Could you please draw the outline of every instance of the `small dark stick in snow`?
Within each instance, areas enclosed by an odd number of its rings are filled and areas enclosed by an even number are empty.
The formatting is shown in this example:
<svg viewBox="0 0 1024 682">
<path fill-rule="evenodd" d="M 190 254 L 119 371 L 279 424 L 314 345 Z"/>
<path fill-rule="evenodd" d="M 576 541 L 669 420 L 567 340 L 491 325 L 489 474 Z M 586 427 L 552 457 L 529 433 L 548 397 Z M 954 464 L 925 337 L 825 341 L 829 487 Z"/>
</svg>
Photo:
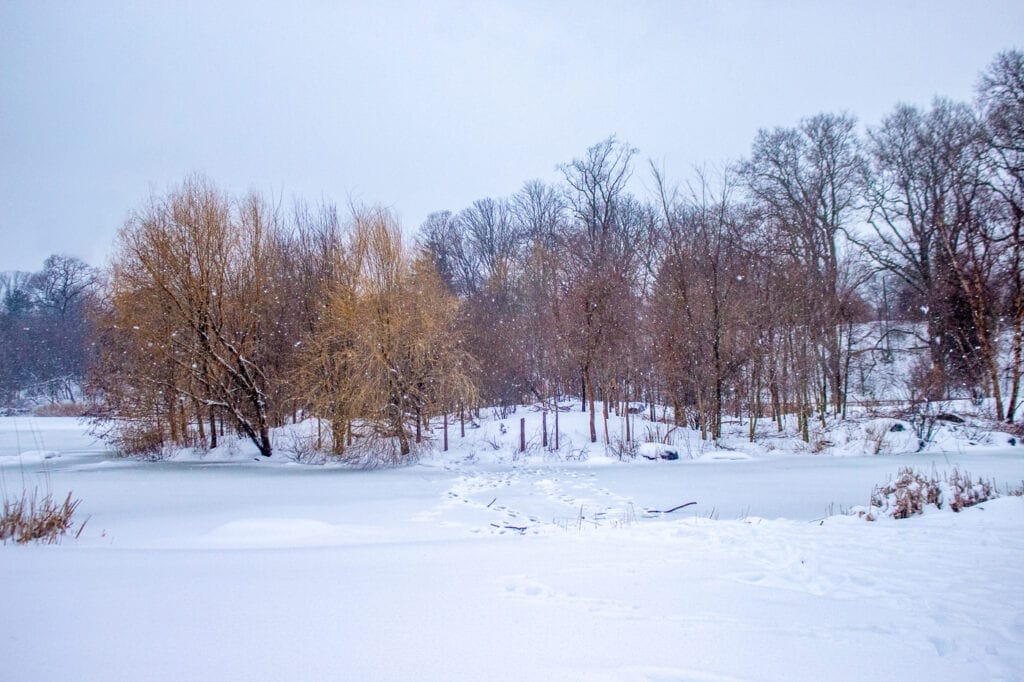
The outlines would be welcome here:
<svg viewBox="0 0 1024 682">
<path fill-rule="evenodd" d="M 648 509 L 647 512 L 654 514 L 664 514 L 671 513 L 680 509 L 697 504 L 696 500 L 686 503 L 682 504 L 667 510 L 660 510 Z"/>
</svg>

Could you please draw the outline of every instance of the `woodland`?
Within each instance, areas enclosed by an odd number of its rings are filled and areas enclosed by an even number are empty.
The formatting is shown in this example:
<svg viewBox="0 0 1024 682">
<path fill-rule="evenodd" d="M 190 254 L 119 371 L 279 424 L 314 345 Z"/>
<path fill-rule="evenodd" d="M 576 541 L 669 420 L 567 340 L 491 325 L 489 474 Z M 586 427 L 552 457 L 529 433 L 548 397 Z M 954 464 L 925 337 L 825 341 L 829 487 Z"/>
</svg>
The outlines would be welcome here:
<svg viewBox="0 0 1024 682">
<path fill-rule="evenodd" d="M 483 406 L 509 411 L 526 402 L 554 407 L 571 395 L 589 416 L 590 442 L 608 441 L 608 414 L 657 413 L 714 441 L 730 414 L 748 419 L 752 440 L 758 424 L 794 415 L 805 441 L 812 422 L 844 417 L 851 402 L 888 399 L 927 402 L 957 397 L 987 402 L 992 419 L 1012 423 L 1019 418 L 1024 324 L 1024 52 L 1000 52 L 979 75 L 973 102 L 937 98 L 927 107 L 898 104 L 879 124 L 863 126 L 848 112 L 815 114 L 791 126 L 758 131 L 747 157 L 678 182 L 626 142 L 610 136 L 559 167 L 557 182 L 531 180 L 507 197 L 479 199 L 463 209 L 432 212 L 411 238 L 387 208 L 275 202 L 260 194 L 232 195 L 199 175 L 142 204 L 120 230 L 109 266 L 99 270 L 69 256 L 52 256 L 38 273 L 6 273 L 0 283 L 0 400 L 14 408 L 29 399 L 85 405 L 124 454 L 154 454 L 175 446 L 214 447 L 225 433 L 245 435 L 265 457 L 272 454 L 271 428 L 301 419 L 317 418 L 318 447 L 340 457 L 395 464 L 413 456 L 436 421 L 463 425 Z M 863 378 L 887 361 L 890 336 L 909 339 L 914 356 L 899 395 L 874 395 Z M 641 175 L 647 192 L 633 191 Z"/>
</svg>

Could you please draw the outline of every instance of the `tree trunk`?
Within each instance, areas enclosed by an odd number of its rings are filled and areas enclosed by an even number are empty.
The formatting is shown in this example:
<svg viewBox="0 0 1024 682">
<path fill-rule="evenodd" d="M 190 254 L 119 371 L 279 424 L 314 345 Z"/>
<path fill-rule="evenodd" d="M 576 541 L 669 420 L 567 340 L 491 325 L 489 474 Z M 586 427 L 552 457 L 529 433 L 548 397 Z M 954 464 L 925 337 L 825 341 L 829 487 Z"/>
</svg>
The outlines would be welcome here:
<svg viewBox="0 0 1024 682">
<path fill-rule="evenodd" d="M 585 374 L 584 377 L 587 390 L 587 400 L 589 408 L 589 423 L 590 443 L 597 443 L 597 437 L 595 417 L 595 401 L 594 388 L 592 379 Z M 589 368 L 587 371 L 589 375 Z"/>
<path fill-rule="evenodd" d="M 581 411 L 586 411 L 587 405 L 587 399 L 588 395 L 587 391 L 588 387 L 587 374 L 587 369 L 585 368 L 581 370 Z"/>
<path fill-rule="evenodd" d="M 180 443 L 179 436 L 178 425 L 176 415 L 175 404 L 172 397 L 167 407 L 168 417 L 167 416 L 170 433 L 170 440 L 176 445 Z"/>
<path fill-rule="evenodd" d="M 652 369 L 649 385 L 649 413 L 651 422 L 656 422 L 656 416 L 655 397 L 654 390 L 653 371 Z"/>
<path fill-rule="evenodd" d="M 702 441 L 708 440 L 707 421 L 705 414 L 705 408 L 701 390 L 699 388 L 696 392 L 697 410 L 699 417 L 699 427 Z"/>
<path fill-rule="evenodd" d="M 1012 351 L 1010 393 L 1006 406 L 1005 419 L 1006 423 L 1013 423 L 1015 418 L 1022 375 L 1022 352 L 1024 352 L 1024 300 L 1024 277 L 1021 270 L 1022 242 L 1021 228 L 1024 221 L 1024 215 L 1018 206 L 1014 206 L 1014 230 L 1013 259 L 1014 283 Z"/>
<path fill-rule="evenodd" d="M 605 444 L 608 445 L 610 444 L 608 429 L 608 420 L 609 416 L 608 403 L 607 395 L 602 401 L 603 408 L 602 409 L 604 436 Z"/>
<path fill-rule="evenodd" d="M 1015 418 L 1022 375 L 1022 346 L 1024 346 L 1024 309 L 1024 293 L 1019 286 L 1015 296 L 1015 310 L 1012 346 L 1012 358 L 1010 392 L 1006 407 L 1005 419 L 1006 423 L 1013 423 Z"/>
<path fill-rule="evenodd" d="M 843 373 L 843 389 L 841 399 L 841 417 L 844 421 L 847 417 L 847 409 L 849 390 L 850 367 L 853 353 L 853 323 L 849 322 L 847 327 L 846 338 L 846 349 L 844 361 L 845 363 Z"/>
<path fill-rule="evenodd" d="M 554 447 L 556 451 L 559 450 L 559 411 L 557 398 L 556 397 L 555 408 L 555 430 L 554 428 L 555 443 Z"/>
<path fill-rule="evenodd" d="M 830 326 L 828 338 L 830 347 L 829 352 L 829 366 L 833 391 L 833 413 L 836 418 L 841 414 L 845 396 L 843 388 L 842 342 L 836 332 L 836 325 L 834 321 Z"/>
<path fill-rule="evenodd" d="M 723 404 L 723 372 L 720 349 L 720 340 L 718 327 L 718 305 L 716 299 L 715 306 L 716 331 L 713 341 L 713 351 L 714 391 L 711 420 L 711 433 L 713 440 L 718 441 L 721 437 L 721 428 Z"/>
<path fill-rule="evenodd" d="M 392 403 L 389 407 L 391 427 L 392 431 L 399 442 L 401 456 L 405 456 L 410 454 L 411 448 L 408 435 L 405 429 L 403 421 L 404 409 L 397 404 Z"/>
<path fill-rule="evenodd" d="M 209 408 L 209 420 L 210 442 L 210 448 L 215 449 L 218 443 L 218 439 L 216 419 L 214 409 L 211 405 Z"/>
<path fill-rule="evenodd" d="M 206 441 L 205 426 L 205 420 L 198 400 L 193 399 L 193 405 L 195 412 L 196 421 L 198 428 L 198 438 L 201 443 Z"/>
<path fill-rule="evenodd" d="M 261 455 L 264 457 L 270 457 L 272 454 L 272 448 L 268 425 L 264 420 L 259 426 L 259 441 L 257 445 Z"/>
<path fill-rule="evenodd" d="M 335 417 L 331 422 L 332 454 L 341 456 L 344 452 L 345 446 L 346 430 L 347 424 L 339 418 Z"/>
</svg>

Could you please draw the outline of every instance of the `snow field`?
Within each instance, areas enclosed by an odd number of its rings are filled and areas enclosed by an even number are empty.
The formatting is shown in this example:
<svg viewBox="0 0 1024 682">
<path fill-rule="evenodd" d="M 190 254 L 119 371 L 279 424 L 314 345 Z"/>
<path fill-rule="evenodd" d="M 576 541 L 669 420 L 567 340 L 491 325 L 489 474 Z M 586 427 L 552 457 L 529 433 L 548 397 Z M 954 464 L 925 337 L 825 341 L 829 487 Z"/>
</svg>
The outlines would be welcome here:
<svg viewBox="0 0 1024 682">
<path fill-rule="evenodd" d="M 539 451 L 516 454 L 519 412 L 501 425 L 488 417 L 461 442 L 455 425 L 451 452 L 425 455 L 416 466 L 370 471 L 252 459 L 243 444 L 205 455 L 182 453 L 174 461 L 143 463 L 113 458 L 73 420 L 0 418 L 0 471 L 8 490 L 34 480 L 60 494 L 73 489 L 89 522 L 79 540 L 66 539 L 61 546 L 0 547 L 0 680 L 172 680 L 462 679 L 532 680 L 1019 679 L 1024 666 L 1024 498 L 1001 498 L 957 514 L 934 510 L 910 520 L 870 522 L 828 513 L 866 502 L 872 488 L 903 466 L 960 468 L 1002 483 L 1024 480 L 1024 457 L 995 435 L 986 446 L 953 442 L 952 449 L 872 456 L 812 455 L 781 440 L 774 450 L 716 450 L 691 442 L 695 460 L 616 462 L 594 448 L 585 461 L 567 461 Z M 585 444 L 585 414 L 563 414 L 559 422 L 575 448 Z M 671 514 L 647 515 L 693 500 L 698 504 Z"/>
</svg>

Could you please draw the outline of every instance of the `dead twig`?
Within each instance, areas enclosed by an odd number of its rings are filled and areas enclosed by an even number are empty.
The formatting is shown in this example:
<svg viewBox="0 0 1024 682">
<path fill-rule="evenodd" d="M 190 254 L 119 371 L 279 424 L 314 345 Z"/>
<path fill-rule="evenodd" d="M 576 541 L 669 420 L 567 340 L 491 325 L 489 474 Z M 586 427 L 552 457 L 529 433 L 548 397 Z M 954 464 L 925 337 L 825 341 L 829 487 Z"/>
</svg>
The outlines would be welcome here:
<svg viewBox="0 0 1024 682">
<path fill-rule="evenodd" d="M 650 514 L 666 514 L 671 513 L 684 508 L 697 504 L 697 501 L 691 501 L 677 506 L 667 510 L 661 510 L 647 509 L 646 512 Z"/>
</svg>

